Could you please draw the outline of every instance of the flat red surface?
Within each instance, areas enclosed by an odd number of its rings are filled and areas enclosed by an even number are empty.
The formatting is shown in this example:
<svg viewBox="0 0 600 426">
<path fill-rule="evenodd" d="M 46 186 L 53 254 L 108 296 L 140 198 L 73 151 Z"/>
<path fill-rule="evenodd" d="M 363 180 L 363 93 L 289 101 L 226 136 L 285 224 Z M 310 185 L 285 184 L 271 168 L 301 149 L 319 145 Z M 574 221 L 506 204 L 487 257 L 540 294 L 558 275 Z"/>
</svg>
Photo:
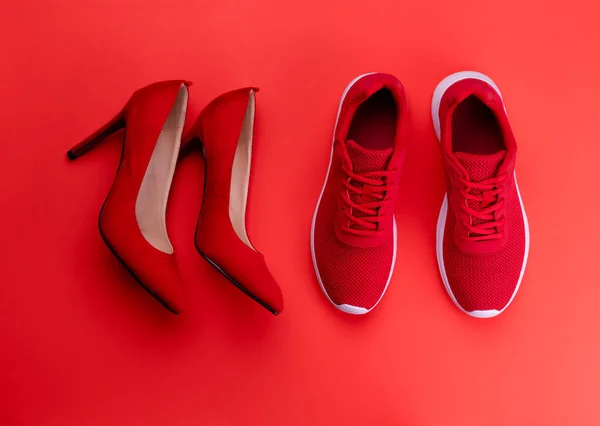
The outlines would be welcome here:
<svg viewBox="0 0 600 426">
<path fill-rule="evenodd" d="M 451 1 L 257 1 L 247 2 L 34 1 L 26 0 L 0 5 L 0 424 L 7 425 L 464 425 L 598 425 L 600 292 L 598 197 L 600 34 L 597 2 Z M 275 318 L 228 283 L 195 252 L 192 236 L 201 201 L 202 159 L 197 153 L 178 167 L 168 214 L 169 233 L 182 259 L 189 309 L 178 318 L 166 311 L 135 282 L 101 241 L 96 220 L 115 173 L 121 148 L 117 137 L 76 162 L 68 163 L 64 152 L 112 116 L 137 88 L 159 79 L 192 79 L 190 118 L 219 93 L 243 86 L 259 85 L 257 162 L 251 233 L 284 291 L 287 308 Z M 430 117 L 430 98 L 435 85 L 448 74 L 468 68 L 487 73 L 500 85 L 520 147 L 516 170 L 531 225 L 531 251 L 525 279 L 512 306 L 497 319 L 475 320 L 457 311 L 442 286 L 435 258 L 435 225 L 444 190 L 440 156 Z M 380 306 L 366 317 L 352 317 L 336 311 L 321 293 L 314 275 L 309 250 L 310 222 L 326 171 L 336 110 L 343 87 L 356 75 L 374 70 L 395 73 L 406 86 L 412 110 L 412 134 L 397 209 L 399 239 L 397 264 L 391 285 Z"/>
</svg>

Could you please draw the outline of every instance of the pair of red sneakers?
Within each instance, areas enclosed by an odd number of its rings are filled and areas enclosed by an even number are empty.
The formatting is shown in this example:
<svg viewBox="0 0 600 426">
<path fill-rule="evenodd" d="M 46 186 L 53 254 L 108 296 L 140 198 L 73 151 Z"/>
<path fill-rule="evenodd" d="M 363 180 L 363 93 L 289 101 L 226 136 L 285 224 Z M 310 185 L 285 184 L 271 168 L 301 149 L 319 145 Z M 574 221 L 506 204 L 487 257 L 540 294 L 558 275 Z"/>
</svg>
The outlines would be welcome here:
<svg viewBox="0 0 600 426">
<path fill-rule="evenodd" d="M 465 313 L 478 318 L 493 317 L 504 311 L 514 298 L 522 280 L 527 260 L 529 245 L 528 223 L 514 173 L 517 146 L 508 121 L 503 101 L 497 86 L 485 75 L 474 72 L 460 72 L 447 77 L 435 89 L 432 102 L 432 119 L 441 150 L 447 190 L 438 219 L 436 239 L 437 259 L 442 280 L 453 302 Z M 396 260 L 397 233 L 394 212 L 399 176 L 407 146 L 408 102 L 403 86 L 396 78 L 387 74 L 371 73 L 356 77 L 343 92 L 335 127 L 329 170 L 314 214 L 311 232 L 311 249 L 315 271 L 322 289 L 332 304 L 342 311 L 353 314 L 366 314 L 378 304 L 390 283 Z"/>
<path fill-rule="evenodd" d="M 197 142 L 201 142 L 205 161 L 205 186 L 201 211 L 195 235 L 195 244 L 201 255 L 242 291 L 276 315 L 283 309 L 283 298 L 279 287 L 267 268 L 263 257 L 250 242 L 246 226 L 246 218 L 251 180 L 252 152 L 255 142 L 253 136 L 256 88 L 244 88 L 221 95 L 204 108 L 188 133 L 182 137 L 189 95 L 187 81 L 177 80 L 156 83 L 136 91 L 121 112 L 107 124 L 68 152 L 69 159 L 74 159 L 84 154 L 111 134 L 125 128 L 121 161 L 112 187 L 100 212 L 99 223 L 100 233 L 109 248 L 146 290 L 172 312 L 182 312 L 185 298 L 175 250 L 168 237 L 166 225 L 166 209 L 172 180 L 180 153 L 188 152 Z"/>
</svg>

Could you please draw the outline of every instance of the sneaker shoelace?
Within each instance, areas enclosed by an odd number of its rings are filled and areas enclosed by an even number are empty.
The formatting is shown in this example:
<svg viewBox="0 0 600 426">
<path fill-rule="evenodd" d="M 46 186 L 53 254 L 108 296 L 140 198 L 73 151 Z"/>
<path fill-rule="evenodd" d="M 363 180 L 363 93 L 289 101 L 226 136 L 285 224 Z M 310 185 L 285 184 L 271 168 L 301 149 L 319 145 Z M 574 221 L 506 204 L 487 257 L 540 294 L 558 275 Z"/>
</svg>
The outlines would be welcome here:
<svg viewBox="0 0 600 426">
<path fill-rule="evenodd" d="M 391 170 L 376 171 L 361 173 L 354 173 L 347 165 L 342 165 L 342 170 L 345 175 L 342 179 L 342 184 L 345 190 L 342 194 L 342 200 L 345 206 L 343 213 L 347 220 L 341 227 L 344 232 L 360 236 L 379 236 L 386 230 L 381 227 L 381 222 L 387 214 L 380 212 L 382 207 L 391 200 L 390 191 L 394 184 L 389 180 L 395 172 Z"/>
<path fill-rule="evenodd" d="M 496 214 L 505 206 L 505 200 L 500 196 L 507 179 L 507 175 L 502 175 L 476 182 L 457 176 L 461 185 L 459 192 L 464 201 L 460 206 L 464 213 L 468 216 L 468 220 L 463 218 L 463 222 L 468 232 L 463 238 L 469 241 L 487 241 L 502 238 L 505 218 Z"/>
</svg>

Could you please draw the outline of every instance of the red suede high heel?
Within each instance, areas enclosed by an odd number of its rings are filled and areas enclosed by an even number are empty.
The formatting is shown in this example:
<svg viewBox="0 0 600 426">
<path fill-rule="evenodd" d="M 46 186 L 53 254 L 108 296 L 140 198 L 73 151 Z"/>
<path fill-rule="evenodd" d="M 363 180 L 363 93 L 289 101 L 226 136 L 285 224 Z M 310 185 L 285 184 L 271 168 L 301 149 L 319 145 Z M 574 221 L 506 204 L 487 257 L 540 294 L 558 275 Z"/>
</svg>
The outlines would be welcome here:
<svg viewBox="0 0 600 426">
<path fill-rule="evenodd" d="M 276 315 L 283 310 L 283 298 L 280 288 L 267 268 L 263 257 L 250 242 L 246 227 L 246 215 L 251 176 L 253 135 L 255 107 L 255 93 L 257 89 L 246 88 L 226 93 L 215 99 L 203 110 L 187 136 L 183 139 L 187 142 L 200 142 L 203 147 L 205 162 L 205 186 L 201 211 L 196 231 L 195 240 L 196 247 L 200 254 L 238 288 L 269 311 Z"/>
<path fill-rule="evenodd" d="M 108 123 L 68 152 L 68 157 L 73 160 L 86 153 L 112 133 L 125 128 L 121 161 L 112 187 L 102 207 L 98 222 L 101 235 L 108 247 L 144 288 L 170 311 L 177 314 L 181 311 L 184 299 L 181 279 L 166 228 L 166 205 L 181 143 L 181 139 L 187 106 L 189 81 L 178 80 L 154 83 L 135 92 L 121 112 Z"/>
</svg>

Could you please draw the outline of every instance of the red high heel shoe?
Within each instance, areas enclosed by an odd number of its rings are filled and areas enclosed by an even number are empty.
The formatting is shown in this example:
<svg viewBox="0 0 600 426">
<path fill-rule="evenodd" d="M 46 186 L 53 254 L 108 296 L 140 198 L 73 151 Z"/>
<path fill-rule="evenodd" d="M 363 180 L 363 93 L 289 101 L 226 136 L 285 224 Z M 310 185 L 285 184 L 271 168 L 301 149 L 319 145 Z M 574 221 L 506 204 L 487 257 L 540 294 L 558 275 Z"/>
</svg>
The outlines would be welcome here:
<svg viewBox="0 0 600 426">
<path fill-rule="evenodd" d="M 205 162 L 205 187 L 201 211 L 196 231 L 195 240 L 196 247 L 200 254 L 238 288 L 269 311 L 276 315 L 283 310 L 283 298 L 280 288 L 266 266 L 263 256 L 255 248 L 250 241 L 246 227 L 246 215 L 251 176 L 253 135 L 255 107 L 255 93 L 257 89 L 246 88 L 227 93 L 212 101 L 202 112 L 186 138 L 186 142 L 199 142 L 203 147 Z"/>
<path fill-rule="evenodd" d="M 181 311 L 183 303 L 183 287 L 166 228 L 166 209 L 168 196 L 179 152 L 188 99 L 188 81 L 178 80 L 154 83 L 135 92 L 121 112 L 108 123 L 68 152 L 68 157 L 73 160 L 86 153 L 111 134 L 125 127 L 125 132 L 120 164 L 112 187 L 102 207 L 99 218 L 99 230 L 107 246 L 145 289 L 169 310 L 176 314 Z"/>
</svg>

